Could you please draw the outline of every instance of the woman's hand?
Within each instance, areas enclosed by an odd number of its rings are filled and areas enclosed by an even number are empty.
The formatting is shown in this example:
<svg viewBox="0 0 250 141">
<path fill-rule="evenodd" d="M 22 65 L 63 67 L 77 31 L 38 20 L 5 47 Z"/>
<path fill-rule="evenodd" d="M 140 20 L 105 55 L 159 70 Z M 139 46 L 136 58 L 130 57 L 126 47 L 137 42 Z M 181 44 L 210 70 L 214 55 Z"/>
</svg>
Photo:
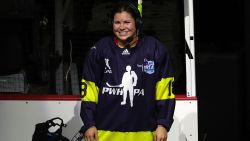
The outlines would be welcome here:
<svg viewBox="0 0 250 141">
<path fill-rule="evenodd" d="M 97 128 L 94 126 L 93 126 L 88 129 L 86 131 L 84 135 L 85 135 L 85 141 L 99 141 L 98 133 L 97 132 Z"/>
<path fill-rule="evenodd" d="M 154 137 L 154 141 L 166 141 L 167 139 L 167 135 L 168 133 L 165 127 L 161 126 L 158 126 L 155 132 Z"/>
</svg>

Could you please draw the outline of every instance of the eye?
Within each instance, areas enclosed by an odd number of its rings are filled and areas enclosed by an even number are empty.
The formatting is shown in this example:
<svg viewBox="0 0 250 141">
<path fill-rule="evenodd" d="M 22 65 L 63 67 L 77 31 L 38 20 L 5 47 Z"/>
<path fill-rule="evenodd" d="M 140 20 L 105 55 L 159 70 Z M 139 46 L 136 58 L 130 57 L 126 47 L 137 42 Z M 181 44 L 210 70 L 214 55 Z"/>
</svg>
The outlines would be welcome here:
<svg viewBox="0 0 250 141">
<path fill-rule="evenodd" d="M 114 21 L 113 24 L 117 24 L 116 25 L 121 23 L 118 21 Z"/>
</svg>

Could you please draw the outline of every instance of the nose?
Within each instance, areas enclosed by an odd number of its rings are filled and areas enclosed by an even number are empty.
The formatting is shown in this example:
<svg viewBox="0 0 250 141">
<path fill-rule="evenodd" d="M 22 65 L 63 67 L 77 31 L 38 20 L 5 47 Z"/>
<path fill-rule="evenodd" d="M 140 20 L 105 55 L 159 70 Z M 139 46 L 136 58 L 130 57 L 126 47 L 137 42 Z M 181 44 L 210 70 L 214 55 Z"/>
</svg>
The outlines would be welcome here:
<svg viewBox="0 0 250 141">
<path fill-rule="evenodd" d="M 125 28 L 125 27 L 124 23 L 121 23 L 119 28 L 121 29 L 119 30 L 124 30 Z"/>
</svg>

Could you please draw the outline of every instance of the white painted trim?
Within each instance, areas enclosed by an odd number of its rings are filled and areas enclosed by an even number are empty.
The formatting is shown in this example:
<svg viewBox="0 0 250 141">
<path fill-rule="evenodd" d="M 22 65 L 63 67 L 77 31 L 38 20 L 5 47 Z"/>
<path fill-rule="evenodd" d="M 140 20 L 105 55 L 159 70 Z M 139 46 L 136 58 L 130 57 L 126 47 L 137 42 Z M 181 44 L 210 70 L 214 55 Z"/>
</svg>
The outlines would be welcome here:
<svg viewBox="0 0 250 141">
<path fill-rule="evenodd" d="M 194 35 L 194 27 L 193 8 L 193 0 L 184 0 L 184 10 L 185 34 L 185 39 L 187 44 L 186 48 L 189 48 L 191 53 L 193 57 L 193 59 L 190 59 L 187 54 L 185 55 L 186 61 L 186 86 L 187 94 L 186 92 L 187 97 L 195 97 L 196 95 L 196 84 L 195 61 L 195 54 Z"/>
</svg>

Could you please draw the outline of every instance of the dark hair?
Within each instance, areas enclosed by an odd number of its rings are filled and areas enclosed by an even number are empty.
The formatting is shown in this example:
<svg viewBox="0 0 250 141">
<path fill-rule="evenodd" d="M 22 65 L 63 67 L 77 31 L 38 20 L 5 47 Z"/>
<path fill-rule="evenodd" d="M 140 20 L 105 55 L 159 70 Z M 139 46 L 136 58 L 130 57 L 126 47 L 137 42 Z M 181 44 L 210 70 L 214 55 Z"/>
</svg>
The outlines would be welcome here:
<svg viewBox="0 0 250 141">
<path fill-rule="evenodd" d="M 125 0 L 117 2 L 111 12 L 111 17 L 112 23 L 114 19 L 114 15 L 117 13 L 120 13 L 124 11 L 130 13 L 133 18 L 134 18 L 136 25 L 137 30 L 140 30 L 142 26 L 142 19 L 139 11 L 136 6 L 132 3 L 128 1 L 123 1 Z"/>
</svg>

